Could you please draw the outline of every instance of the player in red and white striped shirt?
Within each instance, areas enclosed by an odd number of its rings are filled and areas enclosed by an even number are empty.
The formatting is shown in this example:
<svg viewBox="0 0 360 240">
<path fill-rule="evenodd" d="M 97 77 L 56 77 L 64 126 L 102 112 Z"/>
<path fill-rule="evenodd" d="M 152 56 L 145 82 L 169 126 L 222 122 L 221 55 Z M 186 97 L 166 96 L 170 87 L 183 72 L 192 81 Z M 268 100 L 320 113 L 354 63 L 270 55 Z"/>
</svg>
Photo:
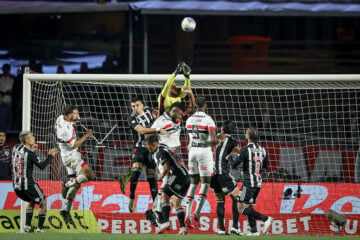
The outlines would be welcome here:
<svg viewBox="0 0 360 240">
<path fill-rule="evenodd" d="M 78 109 L 74 106 L 67 106 L 63 111 L 63 115 L 61 115 L 57 118 L 55 128 L 62 161 L 67 170 L 68 178 L 70 178 L 67 182 L 63 184 L 62 196 L 67 199 L 65 209 L 60 212 L 65 221 L 72 221 L 69 213 L 72 207 L 72 202 L 81 184 L 95 179 L 95 175 L 92 169 L 81 159 L 81 154 L 77 149 L 94 133 L 90 128 L 82 137 L 78 139 L 73 125 L 78 121 L 79 117 Z"/>
<path fill-rule="evenodd" d="M 194 226 L 200 227 L 199 220 L 199 215 L 203 205 L 205 202 L 208 191 L 210 187 L 211 180 L 211 176 L 213 172 L 213 157 L 212 146 L 217 145 L 219 141 L 216 136 L 216 127 L 212 118 L 205 113 L 206 107 L 205 97 L 198 97 L 195 102 L 196 102 L 197 111 L 190 117 L 186 120 L 186 129 L 188 134 L 189 142 L 188 146 L 189 152 L 189 158 L 188 165 L 191 184 L 187 194 L 186 218 L 185 222 L 188 228 L 193 228 Z M 190 219 L 195 193 L 201 179 L 201 184 L 200 193 L 201 197 L 196 207 L 195 211 L 191 214 L 192 219 Z"/>
</svg>

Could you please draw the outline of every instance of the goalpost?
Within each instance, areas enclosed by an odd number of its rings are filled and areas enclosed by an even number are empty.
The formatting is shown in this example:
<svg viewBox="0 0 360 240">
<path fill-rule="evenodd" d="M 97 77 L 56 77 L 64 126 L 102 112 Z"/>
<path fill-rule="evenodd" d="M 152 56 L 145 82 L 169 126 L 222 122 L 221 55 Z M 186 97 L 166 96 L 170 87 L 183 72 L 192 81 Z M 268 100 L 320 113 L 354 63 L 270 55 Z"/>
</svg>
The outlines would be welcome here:
<svg viewBox="0 0 360 240">
<path fill-rule="evenodd" d="M 273 216 L 275 220 L 270 230 L 270 234 L 318 234 L 323 235 L 334 234 L 338 231 L 325 217 L 325 212 L 330 209 L 346 215 L 348 224 L 341 229 L 343 234 L 360 234 L 355 228 L 356 214 L 360 214 L 360 191 L 356 181 L 357 173 L 360 163 L 355 160 L 359 145 L 360 101 L 360 75 L 191 75 L 191 88 L 196 96 L 205 96 L 208 104 L 208 114 L 213 117 L 219 132 L 222 121 L 233 120 L 236 126 L 233 137 L 238 140 L 241 146 L 245 146 L 244 135 L 245 129 L 250 126 L 258 128 L 260 135 L 260 143 L 268 149 L 270 163 L 268 171 L 263 173 L 264 184 L 255 208 L 266 215 Z M 45 156 L 48 149 L 55 147 L 57 143 L 54 127 L 56 119 L 61 113 L 64 106 L 71 104 L 79 107 L 80 121 L 76 126 L 77 137 L 82 136 L 88 128 L 94 129 L 94 135 L 86 141 L 80 149 L 84 159 L 96 173 L 96 182 L 83 184 L 75 198 L 73 208 L 84 213 L 83 221 L 91 222 L 85 214 L 92 215 L 102 232 L 125 233 L 149 233 L 155 231 L 145 219 L 144 213 L 152 204 L 148 184 L 139 182 L 135 204 L 135 214 L 129 214 L 128 209 L 129 184 L 125 196 L 120 191 L 119 184 L 113 179 L 127 172 L 131 164 L 132 148 L 132 137 L 126 118 L 131 112 L 130 101 L 133 96 L 142 97 L 146 105 L 157 110 L 157 96 L 169 75 L 161 75 L 59 74 L 33 74 L 25 73 L 24 77 L 23 108 L 23 130 L 31 130 L 40 146 L 39 156 Z M 66 171 L 58 157 L 45 171 L 36 170 L 35 176 L 48 197 L 48 209 L 57 210 L 62 208 L 64 201 L 61 196 L 61 181 L 66 178 Z M 198 233 L 211 233 L 217 230 L 216 203 L 214 194 L 210 193 L 203 209 L 202 228 Z M 232 227 L 231 200 L 226 200 L 226 227 Z M 249 231 L 246 218 L 242 215 L 239 220 L 242 232 Z M 242 178 L 241 169 L 231 170 L 240 187 Z M 182 130 L 182 157 L 187 163 L 187 151 Z M 179 88 L 183 85 L 183 76 L 178 76 L 176 82 Z M 25 220 L 25 212 L 21 211 L 21 221 Z M 257 228 L 261 231 L 263 226 L 259 222 Z M 146 180 L 142 173 L 142 180 Z"/>
</svg>

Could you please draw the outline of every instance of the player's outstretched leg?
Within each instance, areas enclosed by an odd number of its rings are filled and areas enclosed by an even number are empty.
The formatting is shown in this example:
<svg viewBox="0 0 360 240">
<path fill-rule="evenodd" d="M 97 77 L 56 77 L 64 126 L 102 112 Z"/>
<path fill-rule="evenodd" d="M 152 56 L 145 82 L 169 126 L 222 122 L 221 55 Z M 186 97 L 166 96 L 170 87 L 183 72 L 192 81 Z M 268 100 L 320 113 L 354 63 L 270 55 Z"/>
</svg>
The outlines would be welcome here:
<svg viewBox="0 0 360 240">
<path fill-rule="evenodd" d="M 193 207 L 194 197 L 198 187 L 199 176 L 197 174 L 197 179 L 195 176 L 191 181 L 194 183 L 191 183 L 187 193 L 186 214 L 185 219 L 185 223 L 186 227 L 192 229 L 194 228 L 193 225 L 191 217 L 192 209 Z"/>
<path fill-rule="evenodd" d="M 82 166 L 77 177 L 76 178 L 72 178 L 69 180 L 64 184 L 65 188 L 69 188 L 68 189 L 76 184 L 80 184 L 95 180 L 95 174 L 91 168 L 87 165 L 86 164 Z"/>
<path fill-rule="evenodd" d="M 199 193 L 200 195 L 200 199 L 193 214 L 192 215 L 193 223 L 195 226 L 199 228 L 200 226 L 200 213 L 203 206 L 206 200 L 208 191 L 210 187 L 211 177 L 212 176 L 201 176 L 201 185 Z"/>
<path fill-rule="evenodd" d="M 130 194 L 129 211 L 131 213 L 135 212 L 134 211 L 135 194 L 138 181 L 139 178 L 141 174 L 141 167 L 133 167 L 132 171 L 132 175 L 130 181 Z"/>
</svg>

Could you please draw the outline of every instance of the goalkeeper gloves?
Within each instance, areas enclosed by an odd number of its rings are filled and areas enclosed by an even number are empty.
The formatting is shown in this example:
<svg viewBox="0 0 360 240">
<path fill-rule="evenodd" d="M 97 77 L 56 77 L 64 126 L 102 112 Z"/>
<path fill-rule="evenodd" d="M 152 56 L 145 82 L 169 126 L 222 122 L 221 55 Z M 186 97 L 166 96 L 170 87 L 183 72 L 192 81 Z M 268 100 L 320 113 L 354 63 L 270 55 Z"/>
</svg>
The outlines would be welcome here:
<svg viewBox="0 0 360 240">
<path fill-rule="evenodd" d="M 190 77 L 191 69 L 189 65 L 188 67 L 188 65 L 184 63 L 183 66 L 183 73 L 186 78 L 189 78 Z"/>
<path fill-rule="evenodd" d="M 176 75 L 180 73 L 183 72 L 183 67 L 185 63 L 184 62 L 180 62 L 177 66 L 174 72 L 175 76 Z"/>
</svg>

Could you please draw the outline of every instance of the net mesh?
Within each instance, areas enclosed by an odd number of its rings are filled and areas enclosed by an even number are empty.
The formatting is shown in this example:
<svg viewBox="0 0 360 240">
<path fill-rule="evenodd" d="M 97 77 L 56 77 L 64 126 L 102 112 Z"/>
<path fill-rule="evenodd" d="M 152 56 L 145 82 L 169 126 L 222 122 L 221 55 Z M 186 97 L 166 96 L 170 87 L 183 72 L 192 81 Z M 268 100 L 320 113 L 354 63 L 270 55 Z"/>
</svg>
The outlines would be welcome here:
<svg viewBox="0 0 360 240">
<path fill-rule="evenodd" d="M 244 130 L 250 126 L 258 128 L 262 145 L 266 147 L 269 153 L 270 167 L 263 175 L 266 186 L 262 192 L 259 205 L 263 204 L 260 209 L 265 209 L 266 214 L 286 219 L 286 214 L 300 213 L 305 214 L 323 213 L 330 207 L 344 213 L 353 213 L 355 208 L 347 208 L 321 205 L 321 201 L 307 204 L 314 204 L 323 211 L 317 211 L 315 207 L 308 207 L 305 199 L 297 211 L 293 208 L 301 189 L 302 194 L 313 194 L 315 187 L 309 188 L 316 183 L 347 183 L 351 184 L 356 182 L 355 160 L 359 142 L 359 120 L 360 82 L 292 82 L 288 82 L 279 82 L 193 81 L 191 86 L 195 96 L 205 96 L 207 103 L 207 112 L 214 119 L 219 131 L 222 123 L 226 120 L 234 120 L 236 127 L 233 137 L 244 147 Z M 88 128 L 94 129 L 94 135 L 85 142 L 80 149 L 85 160 L 95 172 L 97 181 L 113 181 L 115 177 L 126 173 L 131 164 L 132 148 L 132 135 L 127 122 L 131 109 L 130 101 L 133 96 L 140 96 L 150 108 L 157 109 L 157 97 L 165 80 L 161 81 L 133 82 L 130 75 L 128 81 L 87 81 L 80 76 L 77 82 L 31 80 L 31 129 L 41 145 L 40 154 L 45 155 L 45 150 L 56 146 L 56 136 L 54 130 L 54 125 L 64 106 L 71 104 L 79 107 L 80 123 L 76 125 L 77 136 L 82 136 Z M 61 162 L 58 158 L 44 171 L 37 171 L 38 179 L 56 181 L 64 180 L 67 174 Z M 102 217 L 118 212 L 127 212 L 126 205 L 128 201 L 118 191 L 117 196 L 125 209 L 111 208 L 108 212 L 103 206 L 99 207 Z M 147 197 L 145 202 L 151 205 L 150 193 L 146 184 L 136 194 Z M 333 200 L 343 197 L 337 189 L 345 186 L 334 184 Z M 182 157 L 187 160 L 187 151 L 182 130 Z M 241 169 L 231 171 L 238 182 L 242 180 Z M 321 232 L 321 225 L 329 226 L 329 222 L 320 222 L 311 227 Z M 231 201 L 226 201 L 227 218 L 231 219 Z M 210 206 L 202 212 L 216 214 L 216 207 Z M 129 219 L 144 218 L 143 215 L 128 216 Z M 278 229 L 276 221 L 272 230 L 275 235 Z M 141 208 L 138 201 L 138 212 L 145 211 L 146 207 Z M 289 188 L 293 193 L 284 194 Z M 359 193 L 349 191 L 358 197 Z M 267 203 L 274 198 L 274 204 Z M 144 172 L 141 179 L 146 180 Z M 244 218 L 240 225 L 246 224 Z M 353 205 L 360 204 L 358 199 Z M 303 230 L 306 235 L 311 232 Z M 59 192 L 62 184 L 58 184 Z M 43 189 L 47 187 L 44 182 Z"/>
</svg>

